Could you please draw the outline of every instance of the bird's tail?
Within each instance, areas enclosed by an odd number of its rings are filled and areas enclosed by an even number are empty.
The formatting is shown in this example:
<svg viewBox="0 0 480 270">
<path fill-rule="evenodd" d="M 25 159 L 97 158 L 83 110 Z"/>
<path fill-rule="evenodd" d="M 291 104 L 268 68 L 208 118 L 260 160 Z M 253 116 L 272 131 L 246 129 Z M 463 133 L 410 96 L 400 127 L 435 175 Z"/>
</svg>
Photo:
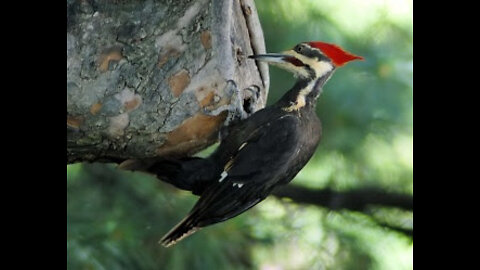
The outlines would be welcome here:
<svg viewBox="0 0 480 270">
<path fill-rule="evenodd" d="M 160 178 L 165 181 L 170 182 L 173 180 L 178 178 L 178 174 L 182 171 L 182 165 L 181 160 L 162 160 L 151 165 L 148 169 L 148 171 L 156 175 Z"/>
<path fill-rule="evenodd" d="M 167 247 L 171 246 L 199 230 L 201 227 L 197 226 L 194 223 L 192 218 L 192 214 L 190 214 L 181 221 L 164 236 L 162 238 L 159 242 L 160 243 L 164 246 Z"/>
<path fill-rule="evenodd" d="M 117 168 L 128 170 L 132 170 L 141 171 L 156 175 L 160 179 L 165 182 L 169 183 L 183 190 L 194 191 L 197 180 L 209 179 L 213 172 L 211 164 L 207 159 L 196 157 L 184 157 L 177 159 L 156 159 L 134 160 L 127 160 L 120 164 Z M 193 192 L 197 195 L 198 192 Z M 200 188 L 202 186 L 197 184 Z"/>
<path fill-rule="evenodd" d="M 125 170 L 136 171 L 148 172 L 148 168 L 152 166 L 156 161 L 155 159 L 128 159 L 123 161 L 116 167 L 119 169 Z"/>
</svg>

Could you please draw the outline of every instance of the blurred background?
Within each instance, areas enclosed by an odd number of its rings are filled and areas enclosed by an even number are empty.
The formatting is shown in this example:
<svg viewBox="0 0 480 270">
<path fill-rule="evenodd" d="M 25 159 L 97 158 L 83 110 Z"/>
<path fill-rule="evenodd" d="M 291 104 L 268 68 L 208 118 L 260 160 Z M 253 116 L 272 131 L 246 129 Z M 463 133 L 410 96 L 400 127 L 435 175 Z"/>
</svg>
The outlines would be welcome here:
<svg viewBox="0 0 480 270">
<path fill-rule="evenodd" d="M 329 205 L 301 204 L 293 200 L 281 199 L 271 196 L 251 210 L 230 221 L 206 228 L 186 239 L 174 248 L 164 249 L 157 241 L 190 210 L 197 198 L 188 192 L 180 191 L 147 175 L 115 170 L 113 165 L 97 164 L 76 164 L 67 167 L 67 269 L 253 269 L 272 270 L 295 269 L 413 269 L 413 211 L 379 204 L 356 210 L 339 210 Z M 264 32 L 268 52 L 277 52 L 288 49 L 302 41 L 320 40 L 338 44 L 355 54 L 363 56 L 367 60 L 353 62 L 338 70 L 326 86 L 317 106 L 324 130 L 321 144 L 312 159 L 291 184 L 313 190 L 331 189 L 336 192 L 355 192 L 366 188 L 379 190 L 388 194 L 413 195 L 413 156 L 412 23 L 412 2 L 396 0 L 260 0 L 256 2 Z M 269 103 L 273 103 L 294 84 L 294 79 L 289 73 L 270 67 L 271 79 Z M 208 155 L 212 147 L 199 154 Z"/>
</svg>

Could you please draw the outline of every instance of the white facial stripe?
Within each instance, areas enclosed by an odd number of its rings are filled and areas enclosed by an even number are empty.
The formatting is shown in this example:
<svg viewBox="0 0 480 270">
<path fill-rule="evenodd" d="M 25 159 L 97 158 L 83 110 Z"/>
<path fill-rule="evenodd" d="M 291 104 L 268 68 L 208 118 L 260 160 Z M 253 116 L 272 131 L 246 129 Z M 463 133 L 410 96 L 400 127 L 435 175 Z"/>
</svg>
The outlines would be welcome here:
<svg viewBox="0 0 480 270">
<path fill-rule="evenodd" d="M 330 62 L 322 61 L 316 61 L 314 60 L 310 65 L 315 71 L 317 77 L 321 77 L 333 70 L 333 67 L 331 63 Z"/>
<path fill-rule="evenodd" d="M 299 77 L 298 76 L 305 78 L 309 76 L 309 74 L 304 68 L 296 66 L 290 63 L 284 63 L 286 62 L 280 63 L 272 62 L 269 64 L 276 66 L 277 66 L 293 73 L 295 77 Z"/>
<path fill-rule="evenodd" d="M 313 87 L 316 82 L 315 81 L 311 81 L 305 88 L 300 91 L 295 103 L 290 106 L 286 107 L 283 108 L 284 111 L 291 112 L 297 110 L 298 112 L 298 110 L 306 105 L 306 96 L 312 91 Z"/>
<path fill-rule="evenodd" d="M 305 64 L 310 66 L 315 72 L 316 74 L 316 78 L 321 77 L 333 69 L 333 65 L 329 62 L 323 61 L 317 61 L 316 58 L 314 59 L 309 58 L 303 55 L 298 53 L 293 50 L 289 50 L 284 53 L 287 54 L 297 58 Z"/>
</svg>

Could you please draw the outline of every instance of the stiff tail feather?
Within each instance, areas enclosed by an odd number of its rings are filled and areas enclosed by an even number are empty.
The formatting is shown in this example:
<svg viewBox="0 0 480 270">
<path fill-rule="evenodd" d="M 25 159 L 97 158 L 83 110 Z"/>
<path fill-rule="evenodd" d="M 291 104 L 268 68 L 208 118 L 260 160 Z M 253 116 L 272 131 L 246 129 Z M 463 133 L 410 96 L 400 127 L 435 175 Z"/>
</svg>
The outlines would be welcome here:
<svg viewBox="0 0 480 270">
<path fill-rule="evenodd" d="M 148 168 L 152 166 L 156 161 L 155 159 L 127 159 L 120 163 L 117 167 L 117 169 L 136 171 L 148 172 Z"/>
<path fill-rule="evenodd" d="M 172 246 L 173 245 L 192 234 L 202 228 L 194 225 L 196 224 L 193 224 L 191 219 L 192 215 L 190 214 L 181 221 L 173 228 L 159 241 L 163 246 L 168 247 Z"/>
</svg>

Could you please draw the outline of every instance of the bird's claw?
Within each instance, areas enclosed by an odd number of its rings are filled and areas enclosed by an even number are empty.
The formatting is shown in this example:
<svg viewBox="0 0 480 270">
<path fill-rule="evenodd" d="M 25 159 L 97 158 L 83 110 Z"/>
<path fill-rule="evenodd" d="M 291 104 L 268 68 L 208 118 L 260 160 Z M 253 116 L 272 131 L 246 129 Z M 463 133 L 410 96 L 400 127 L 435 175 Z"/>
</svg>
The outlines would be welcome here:
<svg viewBox="0 0 480 270">
<path fill-rule="evenodd" d="M 234 126 L 238 122 L 244 120 L 257 111 L 257 103 L 260 96 L 260 91 L 259 87 L 255 86 L 251 86 L 242 90 L 239 89 L 236 84 L 233 80 L 228 80 L 224 91 L 226 95 L 230 100 L 229 104 L 223 105 L 218 107 L 214 109 L 202 108 L 202 113 L 206 115 L 213 116 L 217 116 L 223 112 L 227 111 L 228 114 L 221 129 L 219 133 L 220 140 L 228 135 L 229 127 Z"/>
<path fill-rule="evenodd" d="M 259 96 L 259 91 L 258 87 L 254 86 L 249 87 L 243 90 L 238 89 L 236 83 L 232 80 L 228 80 L 224 91 L 229 98 L 230 96 L 230 103 L 211 110 L 206 108 L 202 109 L 203 114 L 213 116 L 217 116 L 226 110 L 228 113 L 227 119 L 225 121 L 225 125 L 227 126 L 238 121 L 243 120 L 247 118 L 256 111 L 255 107 Z M 246 94 L 246 90 L 250 92 L 249 94 Z"/>
</svg>

